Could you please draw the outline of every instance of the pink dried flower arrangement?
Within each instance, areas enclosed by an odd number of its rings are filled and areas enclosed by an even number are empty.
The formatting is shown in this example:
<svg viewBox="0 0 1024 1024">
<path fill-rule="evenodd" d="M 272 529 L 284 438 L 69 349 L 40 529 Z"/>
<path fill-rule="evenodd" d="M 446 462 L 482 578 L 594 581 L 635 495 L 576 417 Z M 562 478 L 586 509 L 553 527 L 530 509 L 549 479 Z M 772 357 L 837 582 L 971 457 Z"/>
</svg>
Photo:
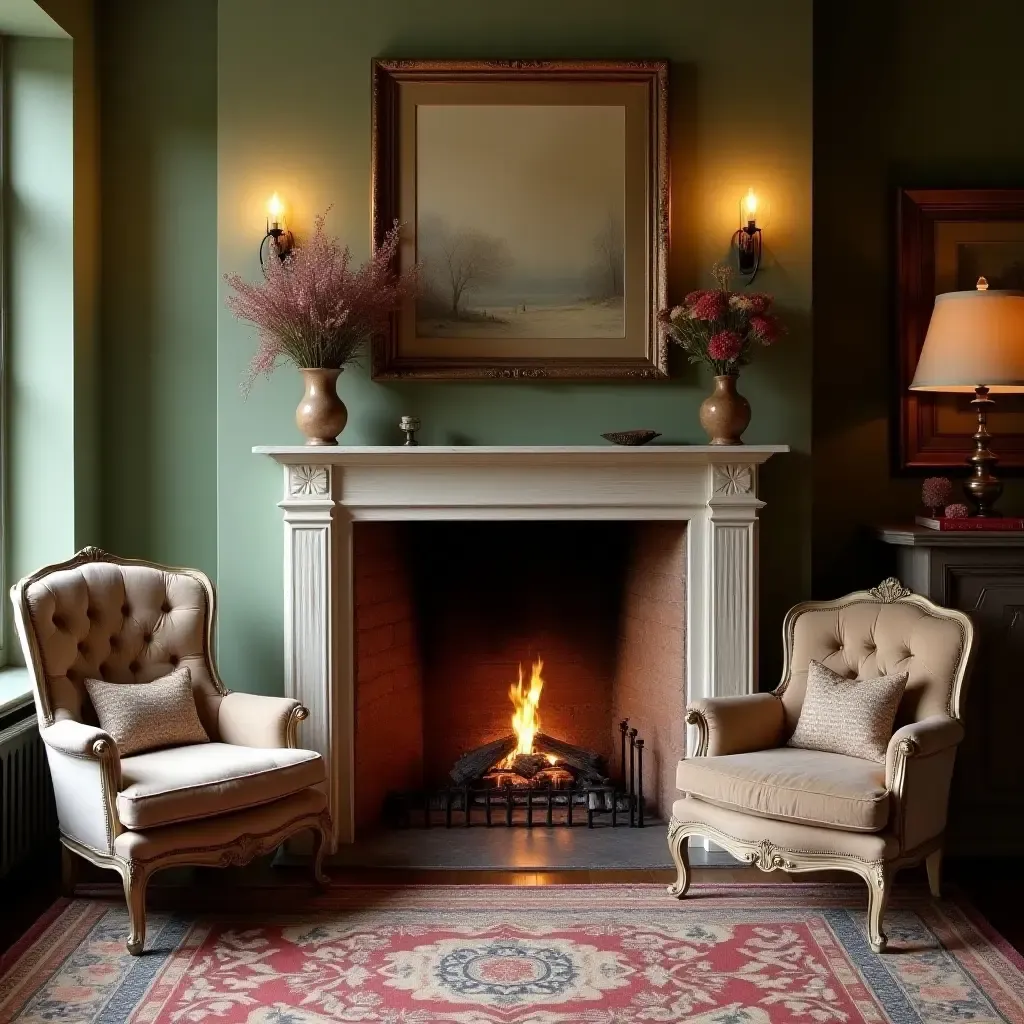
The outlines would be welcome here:
<svg viewBox="0 0 1024 1024">
<path fill-rule="evenodd" d="M 301 368 L 341 369 L 355 360 L 371 337 L 387 327 L 390 315 L 416 293 L 417 270 L 397 274 L 393 268 L 401 232 L 397 221 L 367 262 L 353 268 L 350 249 L 324 233 L 326 214 L 316 216 L 314 233 L 305 245 L 292 248 L 286 259 L 280 260 L 274 247 L 262 282 L 248 283 L 238 274 L 224 275 L 233 292 L 226 304 L 237 317 L 256 326 L 260 341 L 241 389 L 246 395 L 259 375 L 269 375 L 283 360 Z"/>
<path fill-rule="evenodd" d="M 716 263 L 712 273 L 718 285 L 718 289 L 693 291 L 686 295 L 683 304 L 661 312 L 659 319 L 669 337 L 685 351 L 691 363 L 704 363 L 717 375 L 736 375 L 740 367 L 748 363 L 755 345 L 770 346 L 785 332 L 781 321 L 770 312 L 773 301 L 772 296 L 729 291 L 732 270 Z"/>
<path fill-rule="evenodd" d="M 968 506 L 962 503 L 954 503 L 945 507 L 943 515 L 947 518 L 967 518 L 969 514 Z"/>
<path fill-rule="evenodd" d="M 924 478 L 922 485 L 922 490 L 921 494 L 922 504 L 935 515 L 942 509 L 949 504 L 953 493 L 953 486 L 950 478 L 939 476 Z"/>
</svg>

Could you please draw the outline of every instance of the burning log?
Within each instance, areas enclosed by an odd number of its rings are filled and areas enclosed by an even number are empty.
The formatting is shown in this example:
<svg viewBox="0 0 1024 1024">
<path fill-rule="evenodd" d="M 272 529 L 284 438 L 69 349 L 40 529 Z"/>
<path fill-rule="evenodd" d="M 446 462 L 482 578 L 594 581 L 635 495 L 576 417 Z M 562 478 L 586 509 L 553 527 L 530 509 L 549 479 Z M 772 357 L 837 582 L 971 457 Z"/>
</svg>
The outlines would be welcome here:
<svg viewBox="0 0 1024 1024">
<path fill-rule="evenodd" d="M 543 734 L 534 736 L 534 753 L 530 755 L 516 755 L 515 760 L 503 768 L 529 780 L 550 766 L 549 754 L 556 758 L 558 766 L 591 782 L 606 782 L 605 767 L 601 756 L 585 749 Z M 474 749 L 462 755 L 449 772 L 454 784 L 461 786 L 477 781 L 503 761 L 517 748 L 517 738 L 512 735 Z"/>
<path fill-rule="evenodd" d="M 527 780 L 532 779 L 541 772 L 551 767 L 548 758 L 538 753 L 528 755 L 517 754 L 511 763 L 509 770 Z"/>
<path fill-rule="evenodd" d="M 462 755 L 456 762 L 450 772 L 450 776 L 456 785 L 462 786 L 480 779 L 500 761 L 507 757 L 517 746 L 517 739 L 513 734 L 476 748 Z"/>
<path fill-rule="evenodd" d="M 537 753 L 550 754 L 558 758 L 558 763 L 564 767 L 567 766 L 590 781 L 604 781 L 606 777 L 603 759 L 600 755 L 539 732 L 534 738 L 534 746 Z"/>
</svg>

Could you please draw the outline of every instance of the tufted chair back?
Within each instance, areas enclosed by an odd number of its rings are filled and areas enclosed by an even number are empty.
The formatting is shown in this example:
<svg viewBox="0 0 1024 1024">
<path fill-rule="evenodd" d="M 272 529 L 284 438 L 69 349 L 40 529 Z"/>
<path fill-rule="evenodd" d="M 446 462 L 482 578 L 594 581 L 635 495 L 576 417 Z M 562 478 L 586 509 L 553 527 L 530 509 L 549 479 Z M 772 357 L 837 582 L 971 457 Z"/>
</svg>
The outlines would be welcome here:
<svg viewBox="0 0 1024 1024">
<path fill-rule="evenodd" d="M 784 703 L 788 734 L 794 729 L 804 697 L 809 662 L 814 659 L 846 678 L 865 678 L 907 671 L 909 681 L 894 724 L 897 728 L 938 714 L 959 719 L 970 650 L 971 623 L 963 612 L 942 608 L 902 587 L 897 580 L 891 579 L 870 591 L 856 593 L 832 602 L 808 602 L 792 608 L 784 623 L 785 665 L 782 682 L 776 692 Z"/>
<path fill-rule="evenodd" d="M 32 662 L 28 665 L 34 681 L 37 713 L 43 727 L 65 718 L 97 724 L 83 681 L 91 677 L 114 683 L 148 683 L 181 666 L 189 666 L 199 715 L 211 739 L 217 739 L 218 708 L 225 691 L 214 666 L 210 649 L 216 598 L 210 580 L 199 571 L 172 569 L 145 562 L 121 559 L 94 548 L 85 548 L 65 563 L 46 567 L 13 587 L 16 625 Z"/>
</svg>

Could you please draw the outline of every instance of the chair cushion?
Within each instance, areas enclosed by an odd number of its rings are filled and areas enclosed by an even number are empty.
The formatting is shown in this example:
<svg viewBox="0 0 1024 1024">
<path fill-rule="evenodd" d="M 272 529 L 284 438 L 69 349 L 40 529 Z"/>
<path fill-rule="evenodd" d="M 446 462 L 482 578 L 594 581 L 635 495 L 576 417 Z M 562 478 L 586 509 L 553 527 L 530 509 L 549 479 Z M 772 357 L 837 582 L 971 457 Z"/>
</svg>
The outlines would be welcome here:
<svg viewBox="0 0 1024 1024">
<path fill-rule="evenodd" d="M 850 756 L 804 749 L 778 748 L 758 752 L 686 759 L 679 762 L 677 770 L 677 788 L 691 796 L 721 806 L 776 819 L 853 831 L 875 832 L 884 828 L 889 818 L 889 791 L 885 788 L 885 765 Z"/>
<path fill-rule="evenodd" d="M 187 745 L 207 742 L 209 738 L 199 718 L 193 693 L 189 666 L 182 666 L 167 675 L 148 683 L 111 683 L 95 679 L 85 679 L 85 686 L 101 727 L 112 737 L 122 757 L 164 747 Z"/>
<path fill-rule="evenodd" d="M 805 696 L 796 727 L 789 741 L 788 746 L 824 751 L 884 762 L 896 715 L 908 678 L 907 672 L 884 676 L 859 679 L 850 679 L 813 660 L 809 664 Z"/>
<path fill-rule="evenodd" d="M 314 751 L 288 748 L 268 749 L 217 743 L 208 743 L 154 751 L 125 758 L 121 762 L 122 787 L 117 796 L 118 817 L 125 828 L 137 830 L 228 813 L 270 802 L 323 782 L 325 771 L 322 757 Z"/>
</svg>

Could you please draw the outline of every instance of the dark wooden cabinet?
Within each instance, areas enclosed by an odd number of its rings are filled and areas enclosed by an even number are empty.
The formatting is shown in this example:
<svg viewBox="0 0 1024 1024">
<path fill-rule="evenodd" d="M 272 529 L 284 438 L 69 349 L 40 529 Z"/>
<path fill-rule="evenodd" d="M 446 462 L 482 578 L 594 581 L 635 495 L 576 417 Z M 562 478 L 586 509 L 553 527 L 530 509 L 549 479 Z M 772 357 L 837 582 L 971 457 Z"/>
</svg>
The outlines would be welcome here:
<svg viewBox="0 0 1024 1024">
<path fill-rule="evenodd" d="M 940 604 L 969 612 L 976 626 L 976 657 L 964 708 L 965 739 L 959 750 L 950 803 L 947 853 L 963 855 L 1024 855 L 1024 535 L 987 532 L 942 533 L 921 527 L 880 529 L 881 540 L 896 547 L 898 573 L 904 585 Z"/>
</svg>

